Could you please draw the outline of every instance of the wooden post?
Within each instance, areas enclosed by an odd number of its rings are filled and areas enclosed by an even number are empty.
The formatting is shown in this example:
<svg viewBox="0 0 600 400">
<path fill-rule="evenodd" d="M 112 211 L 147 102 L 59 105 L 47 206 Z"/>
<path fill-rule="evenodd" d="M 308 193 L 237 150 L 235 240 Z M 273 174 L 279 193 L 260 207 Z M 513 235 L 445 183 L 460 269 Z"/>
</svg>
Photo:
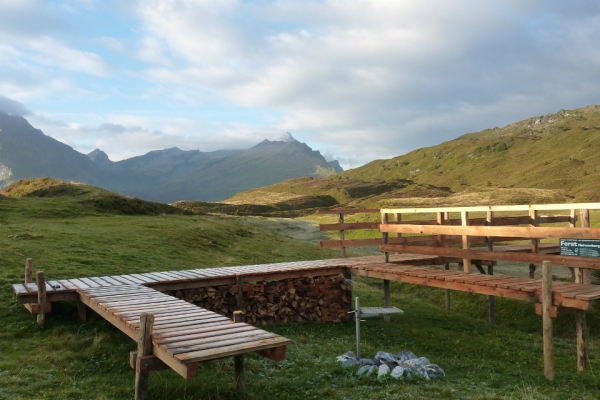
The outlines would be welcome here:
<svg viewBox="0 0 600 400">
<path fill-rule="evenodd" d="M 25 270 L 25 274 L 24 283 L 32 283 L 32 279 L 33 263 L 34 260 L 31 258 L 27 258 L 26 261 Z"/>
<path fill-rule="evenodd" d="M 234 381 L 235 389 L 237 393 L 245 393 L 245 372 L 244 355 L 235 355 L 234 358 Z M 235 323 L 239 323 L 243 322 L 243 313 L 240 311 L 235 311 L 233 314 L 233 320 Z"/>
<path fill-rule="evenodd" d="M 243 296 L 243 279 L 242 275 L 236 275 L 236 285 L 238 289 L 237 288 L 236 299 L 236 309 L 240 311 L 244 311 Z"/>
<path fill-rule="evenodd" d="M 547 380 L 553 380 L 555 375 L 554 368 L 553 341 L 552 319 L 550 314 L 550 310 L 552 305 L 552 263 L 548 261 L 543 261 L 542 280 L 542 306 L 543 328 L 544 369 L 544 373 Z"/>
<path fill-rule="evenodd" d="M 577 371 L 584 371 L 589 369 L 587 349 L 587 331 L 586 314 L 584 310 L 575 310 L 576 322 L 576 330 L 577 352 Z M 585 275 L 582 268 L 575 268 L 575 282 L 582 284 L 584 283 Z M 582 219 L 582 225 L 583 223 L 583 217 Z"/>
<path fill-rule="evenodd" d="M 343 245 L 341 248 L 341 256 L 342 258 L 346 258 L 347 257 L 346 253 L 346 249 Z M 339 224 L 343 224 L 344 222 L 344 215 L 343 213 L 339 213 L 339 218 L 338 222 Z M 340 241 L 344 241 L 345 239 L 345 232 L 344 230 L 340 230 L 339 234 L 340 236 Z"/>
<path fill-rule="evenodd" d="M 143 313 L 140 317 L 140 323 L 137 353 L 136 368 L 135 391 L 135 400 L 147 400 L 148 398 L 149 372 L 142 372 L 142 356 L 147 356 L 152 355 L 152 335 L 154 322 L 155 318 L 153 314 Z"/>
<path fill-rule="evenodd" d="M 469 221 L 468 212 L 464 211 L 461 211 L 461 222 L 462 226 L 467 226 L 469 225 Z M 471 260 L 469 259 L 464 258 L 463 261 L 463 271 L 467 273 L 471 273 Z M 462 248 L 465 249 L 469 249 L 469 238 L 467 235 L 463 235 L 462 238 Z"/>
<path fill-rule="evenodd" d="M 391 307 L 390 288 L 390 281 L 385 279 L 383 280 L 384 288 L 384 307 Z M 390 315 L 385 315 L 384 317 L 384 321 L 386 322 L 390 322 Z"/>
<path fill-rule="evenodd" d="M 494 296 L 488 296 L 489 321 L 490 326 L 495 324 L 495 300 Z M 492 226 L 493 212 L 488 210 L 486 218 L 486 226 Z M 495 274 L 493 270 L 495 262 L 489 260 L 487 270 L 489 276 Z M 487 239 L 487 245 L 488 251 L 493 251 L 493 242 L 492 237 L 488 236 Z"/>
<path fill-rule="evenodd" d="M 394 222 L 396 223 L 400 223 L 402 220 L 402 214 L 398 213 L 394 213 Z M 402 233 L 398 232 L 396 235 L 396 237 L 402 237 Z M 398 254 L 400 253 L 395 253 Z"/>
<path fill-rule="evenodd" d="M 38 309 L 37 322 L 42 328 L 44 325 L 45 318 L 46 298 L 46 289 L 44 273 L 43 271 L 38 271 L 36 274 L 36 280 L 38 291 Z"/>
<path fill-rule="evenodd" d="M 571 209 L 570 211 L 569 220 L 569 227 L 572 228 L 576 227 L 576 220 L 575 209 Z M 574 282 L 576 282 L 576 270 L 572 267 L 568 267 L 571 273 L 573 283 Z"/>
<path fill-rule="evenodd" d="M 383 232 L 382 235 L 382 243 L 384 244 L 388 244 L 389 242 L 389 235 L 387 232 Z M 382 213 L 381 216 L 381 224 L 387 224 L 388 222 L 388 214 L 386 213 Z M 387 263 L 389 262 L 389 252 L 384 252 L 384 262 Z"/>
<path fill-rule="evenodd" d="M 590 213 L 588 209 L 581 209 L 580 211 L 581 223 L 581 227 L 584 228 L 590 228 Z M 589 269 L 580 269 L 582 277 L 582 279 L 581 283 L 587 284 L 591 284 L 591 270 Z"/>
<path fill-rule="evenodd" d="M 450 289 L 445 289 L 445 303 L 446 311 L 450 311 L 451 307 Z M 444 221 L 448 221 L 449 219 L 449 213 L 444 211 L 443 216 Z M 445 270 L 449 270 L 450 269 L 450 265 L 447 261 L 445 264 Z"/>
<path fill-rule="evenodd" d="M 78 317 L 79 321 L 83 323 L 87 322 L 87 307 L 83 302 L 79 301 L 78 302 Z"/>
<path fill-rule="evenodd" d="M 529 209 L 529 215 L 531 219 L 530 227 L 535 227 L 539 226 L 539 214 L 537 210 Z M 539 239 L 531 239 L 531 253 L 535 254 L 538 253 L 539 245 Z M 535 264 L 531 263 L 533 264 L 529 264 L 529 278 L 534 280 L 536 268 Z"/>
</svg>

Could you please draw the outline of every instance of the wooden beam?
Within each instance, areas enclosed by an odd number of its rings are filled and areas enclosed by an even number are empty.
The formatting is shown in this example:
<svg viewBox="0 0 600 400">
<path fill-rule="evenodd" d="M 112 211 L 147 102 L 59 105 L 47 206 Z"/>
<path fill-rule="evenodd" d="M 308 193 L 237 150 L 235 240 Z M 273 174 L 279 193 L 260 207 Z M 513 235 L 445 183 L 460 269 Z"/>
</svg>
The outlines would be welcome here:
<svg viewBox="0 0 600 400">
<path fill-rule="evenodd" d="M 141 359 L 140 368 L 142 372 L 149 372 L 158 371 L 162 370 L 169 369 L 169 366 L 153 355 L 149 355 L 147 356 L 143 356 L 139 359 Z M 137 366 L 137 351 L 131 351 L 130 354 L 130 367 L 136 370 Z"/>
<path fill-rule="evenodd" d="M 449 248 L 441 248 L 425 246 L 403 245 L 389 244 L 380 246 L 381 251 L 394 251 L 426 255 L 441 255 L 454 258 L 468 258 L 478 260 L 492 260 L 531 263 L 541 263 L 545 260 L 551 261 L 555 264 L 563 266 L 573 266 L 583 268 L 596 269 L 600 269 L 600 259 L 592 257 L 566 256 L 559 255 L 510 252 L 498 251 L 472 250 L 468 250 Z"/>
<path fill-rule="evenodd" d="M 385 226 L 388 222 L 388 214 L 386 213 L 382 213 L 381 216 L 381 224 Z M 389 236 L 390 235 L 386 232 L 382 232 L 382 244 L 388 244 Z M 389 252 L 384 252 L 384 262 L 388 263 L 389 261 Z"/>
<path fill-rule="evenodd" d="M 543 331 L 544 366 L 544 373 L 547 380 L 553 380 L 555 375 L 554 366 L 553 341 L 553 336 L 551 312 L 550 310 L 552 306 L 552 263 L 548 261 L 544 261 L 543 264 L 542 279 L 542 283 Z"/>
<path fill-rule="evenodd" d="M 33 260 L 34 261 L 32 258 L 27 258 L 26 261 L 25 270 L 25 274 L 24 281 L 26 284 L 32 282 Z"/>
<path fill-rule="evenodd" d="M 574 209 L 581 209 L 600 210 L 600 203 L 571 203 L 569 204 L 548 204 L 526 205 L 507 205 L 485 206 L 461 207 L 440 207 L 418 208 L 393 208 L 381 209 L 380 212 L 393 213 L 423 213 L 446 212 L 476 212 L 499 211 L 528 211 L 531 209 L 541 211 L 558 211 Z"/>
<path fill-rule="evenodd" d="M 340 230 L 339 232 L 340 242 L 343 242 L 345 239 L 345 232 L 344 230 Z M 339 217 L 338 222 L 340 224 L 344 224 L 344 215 L 343 213 L 339 213 Z M 346 249 L 343 245 L 341 248 L 341 256 L 342 258 L 346 258 Z"/>
<path fill-rule="evenodd" d="M 488 297 L 488 301 L 489 325 L 495 325 L 495 300 L 494 296 L 489 295 Z M 493 226 L 494 220 L 493 211 L 488 211 L 486 217 L 486 226 Z M 488 251 L 493 251 L 493 241 L 491 236 L 486 237 Z M 488 275 L 493 275 L 494 262 L 489 262 L 487 269 Z"/>
<path fill-rule="evenodd" d="M 568 238 L 591 239 L 600 239 L 600 228 L 572 228 L 538 227 L 534 228 L 528 227 L 492 227 L 470 226 L 441 226 L 433 225 L 431 226 L 423 225 L 387 224 L 385 225 L 380 225 L 380 231 L 389 233 L 394 232 L 425 234 L 434 234 L 480 236 L 509 237 L 517 237 L 525 239 L 538 238 Z"/>
<path fill-rule="evenodd" d="M 467 227 L 469 224 L 469 216 L 468 212 L 462 210 L 461 215 L 461 219 L 462 227 Z M 471 260 L 467 258 L 463 258 L 463 271 L 467 273 L 470 273 L 471 269 Z M 462 248 L 464 249 L 468 249 L 469 247 L 469 238 L 467 235 L 463 235 L 462 238 Z"/>
<path fill-rule="evenodd" d="M 149 373 L 143 366 L 143 357 L 152 355 L 152 333 L 154 321 L 154 315 L 146 313 L 140 315 L 140 326 L 137 351 L 138 357 L 136 361 L 135 397 L 135 400 L 148 400 L 148 395 Z"/>
<path fill-rule="evenodd" d="M 36 274 L 36 280 L 38 291 L 38 296 L 37 303 L 39 307 L 37 317 L 37 323 L 42 327 L 44 326 L 45 318 L 46 296 L 46 287 L 44 275 L 44 271 L 38 271 Z"/>
<path fill-rule="evenodd" d="M 243 290 L 243 276 L 241 275 L 236 275 L 236 284 L 237 288 L 236 299 L 236 308 L 239 312 L 244 310 L 244 302 L 243 297 L 244 299 Z"/>
</svg>

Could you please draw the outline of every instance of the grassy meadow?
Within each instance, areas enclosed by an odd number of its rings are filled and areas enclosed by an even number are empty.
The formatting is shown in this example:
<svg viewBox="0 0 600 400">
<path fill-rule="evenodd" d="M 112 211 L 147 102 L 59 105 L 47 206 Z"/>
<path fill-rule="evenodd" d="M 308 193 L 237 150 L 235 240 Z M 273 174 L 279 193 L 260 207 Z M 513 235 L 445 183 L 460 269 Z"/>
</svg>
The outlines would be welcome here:
<svg viewBox="0 0 600 400">
<path fill-rule="evenodd" d="M 27 257 L 35 258 L 35 270 L 43 270 L 50 279 L 198 268 L 338 257 L 338 251 L 323 251 L 313 243 L 292 238 L 288 232 L 268 229 L 270 220 L 185 213 L 167 206 L 138 202 L 86 187 L 65 184 L 13 192 L 0 199 L 0 399 L 132 399 L 135 373 L 128 365 L 129 351 L 136 349 L 135 343 L 103 319 L 95 319 L 85 324 L 78 322 L 76 303 L 55 303 L 44 328 L 39 328 L 33 317 L 14 298 L 10 284 L 23 281 L 24 264 Z M 310 323 L 269 326 L 265 328 L 293 340 L 285 361 L 278 364 L 253 354 L 247 357 L 246 394 L 241 396 L 233 391 L 233 362 L 231 358 L 201 364 L 198 379 L 185 380 L 171 370 L 152 373 L 150 379 L 151 399 L 530 399 L 596 399 L 600 390 L 599 328 L 600 314 L 597 306 L 588 315 L 591 372 L 576 373 L 575 323 L 572 314 L 555 320 L 556 379 L 549 383 L 543 376 L 541 317 L 534 315 L 533 304 L 496 298 L 496 327 L 487 324 L 487 297 L 457 292 L 452 294 L 453 312 L 443 311 L 443 290 L 392 282 L 392 303 L 406 311 L 403 317 L 394 317 L 389 325 L 378 319 L 368 319 L 362 326 L 363 355 L 373 357 L 378 350 L 397 352 L 406 349 L 427 357 L 446 371 L 447 378 L 431 381 L 416 379 L 409 381 L 355 376 L 356 370 L 339 366 L 334 357 L 355 348 L 354 323 Z M 382 305 L 382 285 L 379 280 L 359 279 L 354 294 L 360 296 L 362 305 Z"/>
</svg>

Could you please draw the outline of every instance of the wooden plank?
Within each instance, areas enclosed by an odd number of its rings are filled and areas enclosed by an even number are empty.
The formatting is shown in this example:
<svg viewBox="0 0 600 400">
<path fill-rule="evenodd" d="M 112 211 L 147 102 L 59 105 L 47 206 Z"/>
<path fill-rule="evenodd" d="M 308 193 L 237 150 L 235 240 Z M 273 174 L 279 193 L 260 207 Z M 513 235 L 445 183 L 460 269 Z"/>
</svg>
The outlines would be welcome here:
<svg viewBox="0 0 600 400">
<path fill-rule="evenodd" d="M 473 236 L 518 237 L 526 239 L 543 238 L 569 238 L 592 239 L 600 239 L 600 228 L 571 228 L 549 227 L 522 227 L 504 226 L 500 227 L 474 226 L 421 225 L 388 224 L 380 226 L 380 232 L 397 233 L 438 234 Z"/>
<path fill-rule="evenodd" d="M 237 326 L 233 321 L 229 320 L 227 324 L 213 325 L 207 326 L 201 325 L 191 328 L 174 330 L 162 333 L 163 334 L 156 334 L 153 336 L 156 343 L 160 344 L 163 340 L 167 340 L 174 339 L 178 337 L 182 337 L 187 336 L 220 330 L 224 330 L 232 328 Z"/>
<path fill-rule="evenodd" d="M 87 285 L 92 288 L 100 287 L 103 286 L 99 284 L 88 278 L 78 278 L 79 280 Z"/>
<path fill-rule="evenodd" d="M 183 329 L 188 330 L 198 327 L 198 325 L 194 321 L 190 322 L 177 323 L 164 327 L 155 329 L 155 333 L 158 334 L 173 332 L 175 330 Z M 233 323 L 228 318 L 224 320 L 218 320 L 207 322 L 202 321 L 202 327 L 211 327 L 223 325 Z"/>
<path fill-rule="evenodd" d="M 248 352 L 256 352 L 262 355 L 261 350 L 273 348 L 279 348 L 291 343 L 290 340 L 280 337 L 276 337 L 274 338 L 266 338 L 250 342 L 233 344 L 228 346 L 216 349 L 210 349 L 196 351 L 192 353 L 186 353 L 175 356 L 179 358 L 184 355 L 186 356 L 185 363 L 190 362 L 189 359 L 198 362 L 233 356 L 239 354 L 244 354 Z"/>
<path fill-rule="evenodd" d="M 164 347 L 164 348 L 188 346 L 206 342 L 206 339 L 217 340 L 222 336 L 242 333 L 254 331 L 263 331 L 251 325 L 235 323 L 232 325 L 227 325 L 222 329 L 210 329 L 210 331 L 199 333 L 177 336 L 155 340 L 154 342 Z"/>
<path fill-rule="evenodd" d="M 195 340 L 193 344 L 185 345 L 181 345 L 178 343 L 172 343 L 159 346 L 162 348 L 166 349 L 168 353 L 174 355 L 172 356 L 182 355 L 182 357 L 175 357 L 181 360 L 186 360 L 185 354 L 201 350 L 213 349 L 241 343 L 254 341 L 267 338 L 273 338 L 279 336 L 273 333 L 260 330 L 246 332 L 227 334 L 219 336 L 215 338 L 208 338 Z"/>
<path fill-rule="evenodd" d="M 269 332 L 261 331 L 262 333 L 250 336 L 234 338 L 201 344 L 182 349 L 174 348 L 168 350 L 169 353 L 174 354 L 174 358 L 179 360 L 185 363 L 204 360 L 199 358 L 199 352 L 205 356 L 208 349 L 212 357 L 219 358 L 234 354 L 228 354 L 227 347 L 238 345 L 243 345 L 248 349 L 259 350 L 263 348 L 266 340 L 275 339 L 275 343 L 281 344 L 281 337 L 275 334 Z M 271 344 L 269 347 L 276 347 Z M 289 343 L 289 339 L 284 341 Z"/>
<path fill-rule="evenodd" d="M 519 253 L 514 252 L 478 250 L 469 250 L 446 248 L 442 248 L 423 246 L 399 245 L 381 245 L 381 250 L 394 251 L 427 255 L 440 255 L 459 258 L 468 257 L 472 259 L 483 260 L 494 260 L 520 262 L 530 262 L 541 263 L 545 260 L 551 261 L 556 265 L 577 267 L 581 268 L 600 269 L 600 259 L 592 257 L 568 256 L 545 254 Z"/>
<path fill-rule="evenodd" d="M 154 316 L 150 314 L 142 314 L 141 319 L 142 322 L 139 335 L 137 352 L 138 356 L 136 363 L 135 396 L 135 400 L 148 400 L 149 372 L 142 368 L 142 357 L 152 356 L 152 333 L 154 318 Z"/>
<path fill-rule="evenodd" d="M 12 286 L 15 294 L 18 297 L 22 295 L 26 295 L 29 294 L 29 290 L 26 288 L 24 284 L 13 284 Z"/>
</svg>

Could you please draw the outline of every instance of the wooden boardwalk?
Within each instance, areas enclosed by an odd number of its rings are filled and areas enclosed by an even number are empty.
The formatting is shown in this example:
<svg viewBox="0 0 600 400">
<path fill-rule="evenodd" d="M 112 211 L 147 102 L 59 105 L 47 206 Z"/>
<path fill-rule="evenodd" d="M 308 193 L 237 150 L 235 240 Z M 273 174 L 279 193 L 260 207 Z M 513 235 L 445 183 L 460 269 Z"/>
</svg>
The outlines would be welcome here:
<svg viewBox="0 0 600 400">
<path fill-rule="evenodd" d="M 199 362 L 248 353 L 255 352 L 277 361 L 285 359 L 285 348 L 291 341 L 278 335 L 265 331 L 244 323 L 235 323 L 228 318 L 144 286 L 138 285 L 115 285 L 76 290 L 83 303 L 137 342 L 140 334 L 140 317 L 144 312 L 155 316 L 152 337 L 152 354 L 169 367 L 177 372 L 185 378 L 193 378 L 197 376 Z"/>
<path fill-rule="evenodd" d="M 381 256 L 368 256 L 364 257 L 291 262 L 189 270 L 146 273 L 58 280 L 46 281 L 46 293 L 48 302 L 68 300 L 79 300 L 79 290 L 83 290 L 104 287 L 131 285 L 143 285 L 159 291 L 175 290 L 217 285 L 235 284 L 236 276 L 242 276 L 246 282 L 292 278 L 345 273 L 348 265 L 365 265 L 381 262 Z M 13 289 L 18 300 L 23 304 L 36 303 L 38 288 L 35 282 L 25 284 L 13 284 Z M 413 265 L 430 264 L 436 260 L 438 256 L 427 256 L 412 254 L 392 255 L 391 261 L 395 263 L 409 263 Z"/>
</svg>

